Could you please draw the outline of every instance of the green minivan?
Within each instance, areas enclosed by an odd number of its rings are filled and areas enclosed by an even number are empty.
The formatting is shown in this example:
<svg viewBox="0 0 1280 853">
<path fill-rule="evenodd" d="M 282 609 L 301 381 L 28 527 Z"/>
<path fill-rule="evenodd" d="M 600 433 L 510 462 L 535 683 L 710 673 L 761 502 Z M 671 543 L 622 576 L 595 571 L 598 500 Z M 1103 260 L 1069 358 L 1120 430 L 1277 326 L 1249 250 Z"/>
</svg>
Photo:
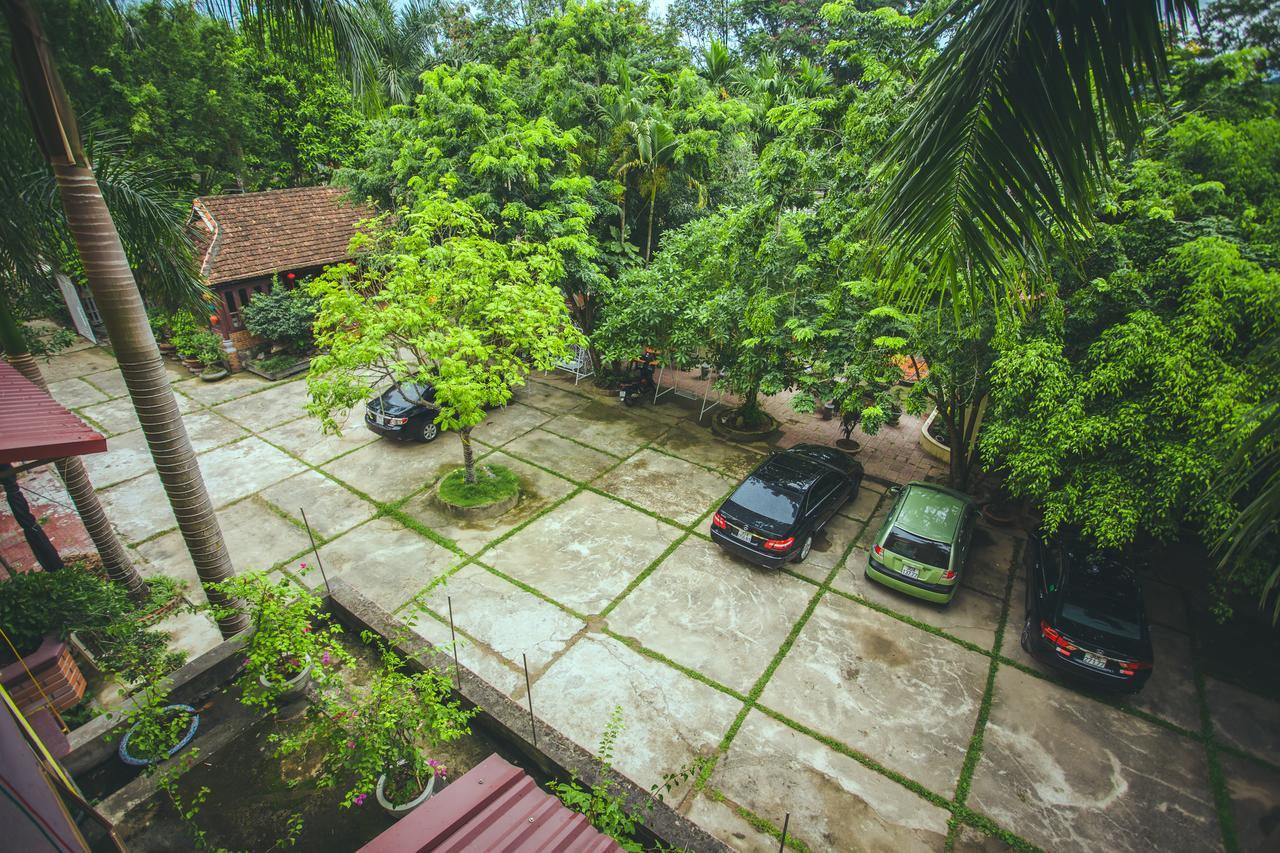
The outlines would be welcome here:
<svg viewBox="0 0 1280 853">
<path fill-rule="evenodd" d="M 873 543 L 866 572 L 867 578 L 909 595 L 940 604 L 948 604 L 955 595 L 965 563 L 977 514 L 977 504 L 963 493 L 931 483 L 913 482 L 903 488 Z"/>
</svg>

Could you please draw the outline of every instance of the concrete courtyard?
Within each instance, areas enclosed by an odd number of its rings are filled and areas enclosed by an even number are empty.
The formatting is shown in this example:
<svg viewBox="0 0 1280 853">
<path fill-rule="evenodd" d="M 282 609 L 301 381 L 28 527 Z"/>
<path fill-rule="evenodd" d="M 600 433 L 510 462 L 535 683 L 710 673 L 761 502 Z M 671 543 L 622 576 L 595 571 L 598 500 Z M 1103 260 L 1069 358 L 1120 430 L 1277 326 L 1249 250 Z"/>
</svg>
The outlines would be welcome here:
<svg viewBox="0 0 1280 853">
<path fill-rule="evenodd" d="M 779 573 L 727 558 L 705 535 L 708 516 L 768 448 L 727 444 L 713 437 L 683 400 L 629 409 L 588 385 L 540 376 L 474 431 L 485 458 L 517 470 L 525 487 L 521 504 L 498 520 L 464 523 L 438 512 L 427 494 L 435 480 L 462 460 L 459 443 L 451 434 L 425 445 L 376 439 L 354 414 L 341 436 L 323 436 L 304 411 L 305 382 L 270 383 L 245 375 L 210 385 L 175 371 L 174 384 L 236 567 L 289 572 L 317 561 L 302 523 L 304 511 L 328 577 L 341 577 L 435 643 L 448 645 L 450 607 L 460 635 L 460 661 L 510 696 L 525 702 L 525 658 L 536 715 L 586 748 L 594 748 L 615 705 L 623 708 L 625 727 L 616 752 L 616 767 L 645 788 L 701 759 L 702 777 L 674 793 L 679 810 L 737 850 L 774 850 L 786 814 L 791 840 L 810 850 L 993 850 L 1030 845 L 1053 850 L 1280 849 L 1280 705 L 1196 671 L 1185 593 L 1152 578 L 1146 582 L 1158 663 L 1148 688 L 1131 701 L 1103 700 L 1062 684 L 1021 651 L 1023 539 L 1008 530 L 980 528 L 960 594 L 947 610 L 915 601 L 865 581 L 866 549 L 892 499 L 891 483 L 869 481 L 828 527 L 806 562 Z M 203 598 L 113 361 L 105 351 L 88 347 L 44 364 L 54 395 L 109 435 L 109 452 L 85 460 L 112 518 L 145 571 L 185 579 L 193 602 Z M 176 643 L 196 654 L 220 640 L 208 619 L 187 617 L 172 625 Z"/>
</svg>

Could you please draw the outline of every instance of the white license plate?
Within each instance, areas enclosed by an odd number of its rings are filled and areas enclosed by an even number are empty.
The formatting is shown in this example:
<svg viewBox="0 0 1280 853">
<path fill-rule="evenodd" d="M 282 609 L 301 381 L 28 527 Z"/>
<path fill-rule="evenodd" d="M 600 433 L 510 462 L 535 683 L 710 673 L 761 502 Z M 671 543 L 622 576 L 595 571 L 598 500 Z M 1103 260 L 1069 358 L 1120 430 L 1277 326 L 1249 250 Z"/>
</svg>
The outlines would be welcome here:
<svg viewBox="0 0 1280 853">
<path fill-rule="evenodd" d="M 619 399 L 625 402 L 626 396 L 626 392 L 624 391 L 619 391 Z"/>
<path fill-rule="evenodd" d="M 906 578 L 915 579 L 919 579 L 919 571 L 917 568 L 908 566 L 902 566 L 899 570 L 899 574 Z"/>
<path fill-rule="evenodd" d="M 743 541 L 750 543 L 754 541 L 754 537 L 747 531 L 740 529 L 734 529 L 733 535 Z"/>
<path fill-rule="evenodd" d="M 1102 656 L 1087 652 L 1083 652 L 1083 659 L 1086 664 L 1101 669 L 1107 668 L 1108 659 Z"/>
</svg>

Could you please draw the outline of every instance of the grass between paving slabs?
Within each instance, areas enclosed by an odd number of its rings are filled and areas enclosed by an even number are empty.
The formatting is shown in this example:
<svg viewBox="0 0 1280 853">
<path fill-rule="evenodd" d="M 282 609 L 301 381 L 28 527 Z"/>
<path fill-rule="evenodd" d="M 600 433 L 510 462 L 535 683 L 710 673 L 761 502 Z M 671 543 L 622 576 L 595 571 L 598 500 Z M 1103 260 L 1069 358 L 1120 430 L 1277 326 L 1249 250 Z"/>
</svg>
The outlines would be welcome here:
<svg viewBox="0 0 1280 853">
<path fill-rule="evenodd" d="M 1208 703 L 1203 674 L 1197 658 L 1193 651 L 1192 660 L 1192 670 L 1201 721 L 1201 733 L 1205 750 L 1209 785 L 1213 794 L 1224 848 L 1227 853 L 1235 853 L 1241 849 L 1237 838 L 1229 788 L 1223 773 L 1218 754 L 1218 745 L 1214 736 L 1210 709 Z M 1193 626 L 1189 625 L 1192 630 L 1192 647 L 1194 651 L 1196 639 Z"/>
</svg>

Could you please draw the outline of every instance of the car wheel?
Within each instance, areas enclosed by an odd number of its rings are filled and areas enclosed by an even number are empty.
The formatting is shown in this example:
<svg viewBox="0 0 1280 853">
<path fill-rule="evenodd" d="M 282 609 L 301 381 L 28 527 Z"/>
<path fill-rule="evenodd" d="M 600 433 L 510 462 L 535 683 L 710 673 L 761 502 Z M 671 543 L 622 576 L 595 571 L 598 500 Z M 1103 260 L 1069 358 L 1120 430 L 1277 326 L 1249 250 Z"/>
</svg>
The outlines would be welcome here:
<svg viewBox="0 0 1280 853">
<path fill-rule="evenodd" d="M 798 556 L 795 562 L 803 562 L 809 554 L 811 549 L 813 537 L 811 535 L 806 537 Z"/>
<path fill-rule="evenodd" d="M 1032 620 L 1029 615 L 1024 622 L 1021 638 L 1021 647 L 1027 654 L 1031 654 L 1030 646 L 1032 626 Z"/>
<path fill-rule="evenodd" d="M 431 418 L 423 421 L 415 438 L 421 442 L 430 442 L 439 436 L 439 427 Z"/>
</svg>

